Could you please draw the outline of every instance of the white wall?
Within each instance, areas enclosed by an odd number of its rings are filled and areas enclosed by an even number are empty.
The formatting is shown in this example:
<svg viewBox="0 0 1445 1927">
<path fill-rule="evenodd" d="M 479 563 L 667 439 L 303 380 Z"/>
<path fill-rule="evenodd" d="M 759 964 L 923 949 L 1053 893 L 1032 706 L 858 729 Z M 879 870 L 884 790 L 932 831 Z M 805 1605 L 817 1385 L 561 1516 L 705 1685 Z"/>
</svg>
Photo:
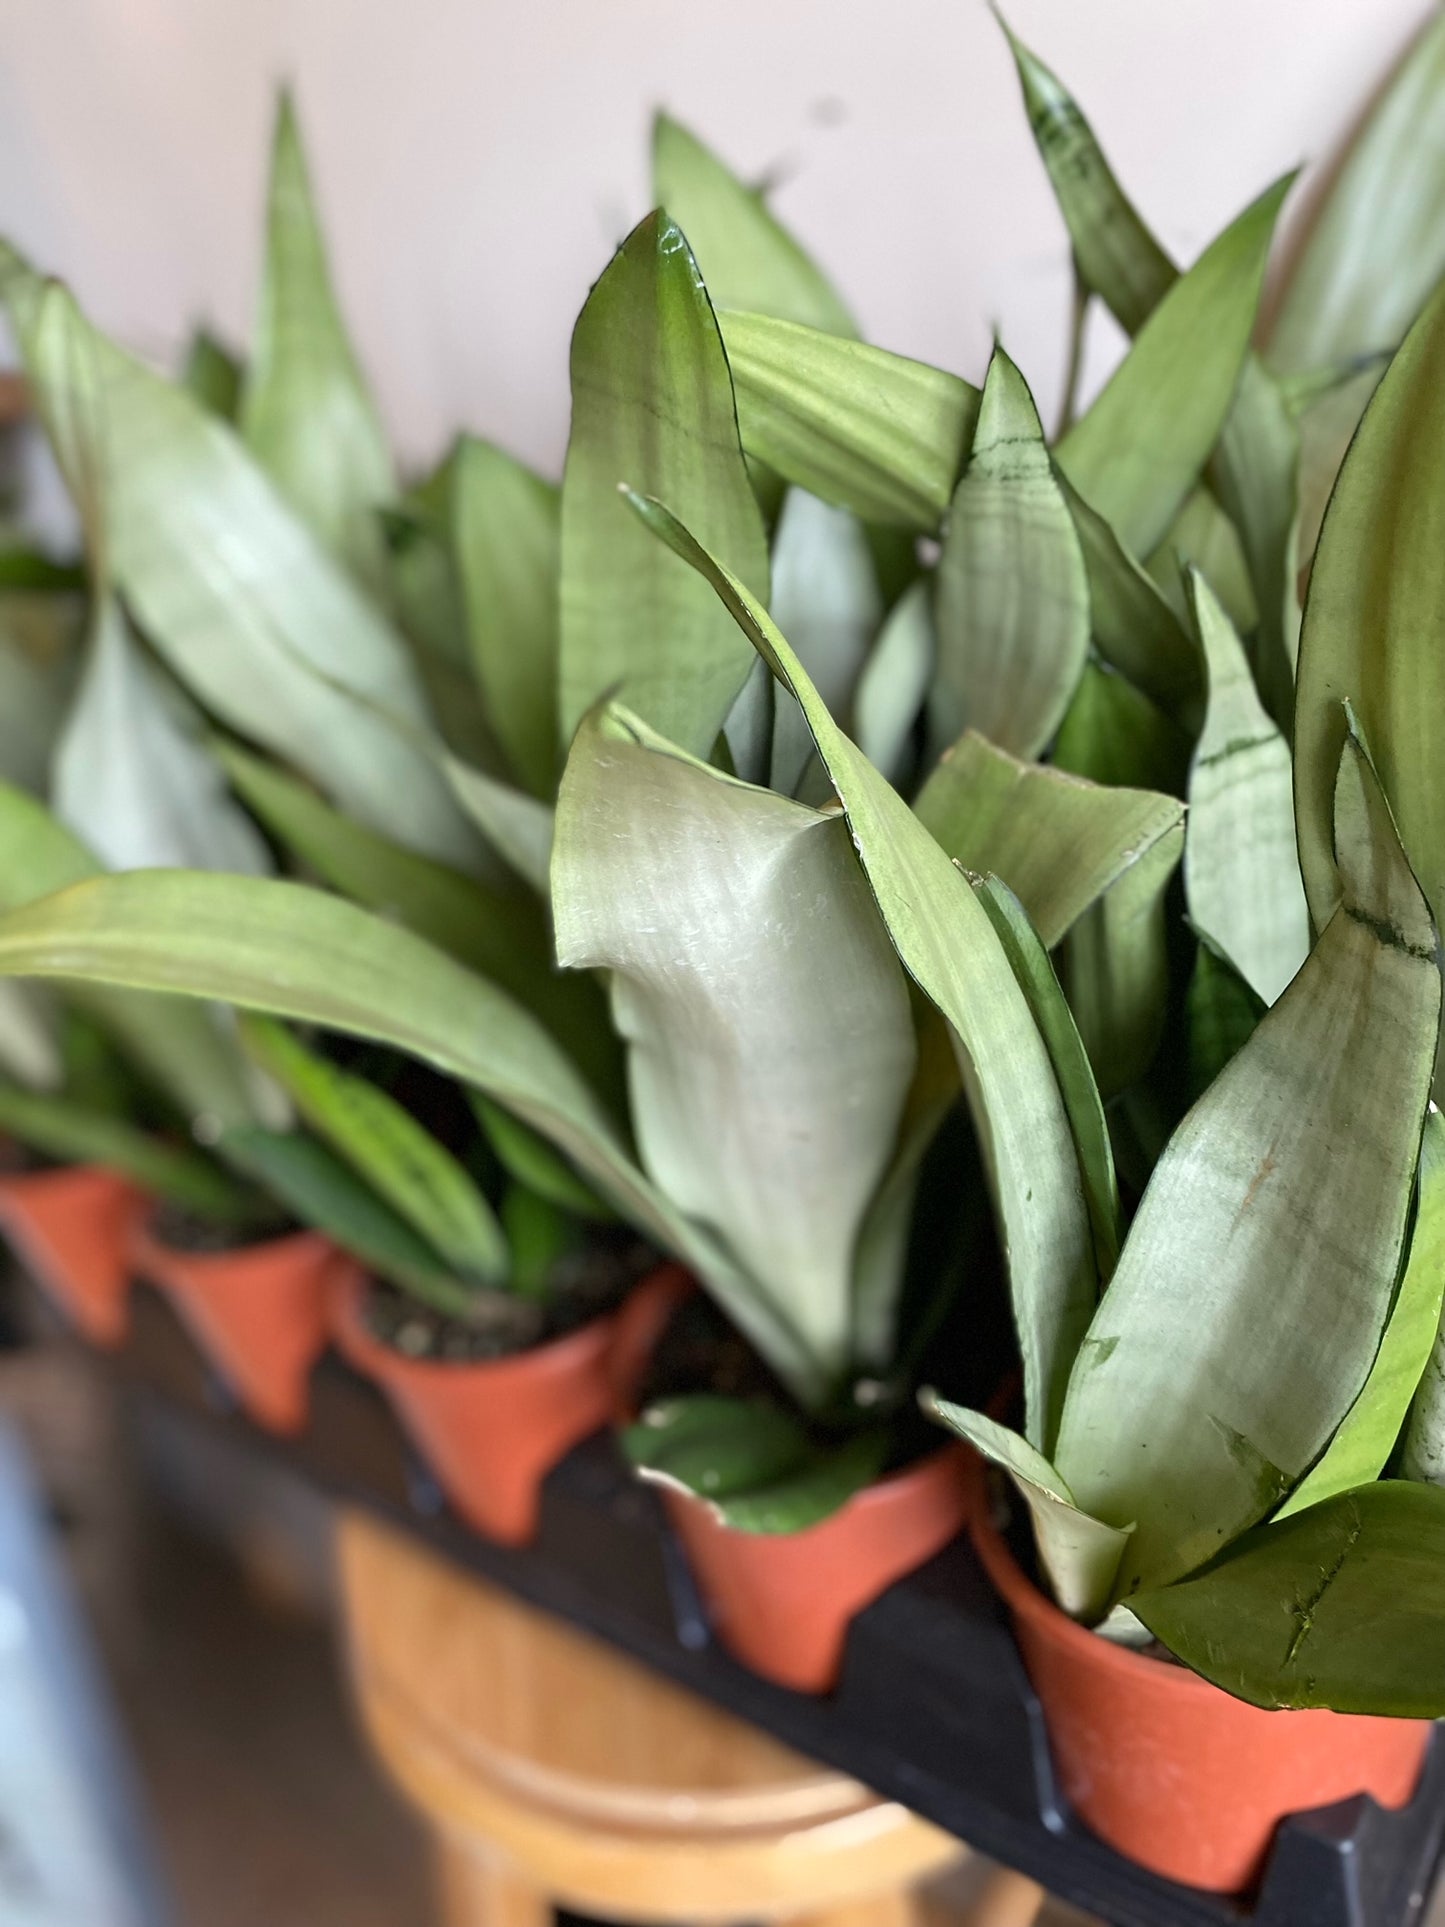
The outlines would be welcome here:
<svg viewBox="0 0 1445 1927">
<path fill-rule="evenodd" d="M 832 272 L 873 340 L 978 377 L 995 324 L 1050 408 L 1060 375 L 1067 294 L 1067 248 L 1025 125 L 1003 39 L 981 0 L 0 0 L 0 229 L 73 284 L 95 316 L 139 350 L 165 356 L 202 313 L 237 340 L 250 326 L 273 79 L 294 79 L 352 327 L 402 451 L 420 461 L 462 422 L 555 470 L 566 438 L 566 344 L 576 310 L 615 242 L 647 206 L 645 138 L 651 107 L 665 102 L 746 173 L 785 172 L 775 203 Z M 1167 243 L 1186 258 L 1276 173 L 1329 148 L 1427 10 L 1426 0 L 1007 0 L 1011 22 L 1079 95 L 1130 188 Z"/>
</svg>

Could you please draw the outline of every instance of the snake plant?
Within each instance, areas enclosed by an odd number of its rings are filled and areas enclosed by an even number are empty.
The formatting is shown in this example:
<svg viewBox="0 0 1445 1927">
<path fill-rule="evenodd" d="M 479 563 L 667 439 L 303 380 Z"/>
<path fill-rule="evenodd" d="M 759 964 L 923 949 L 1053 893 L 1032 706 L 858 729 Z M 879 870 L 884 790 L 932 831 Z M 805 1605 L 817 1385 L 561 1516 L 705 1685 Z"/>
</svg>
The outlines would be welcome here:
<svg viewBox="0 0 1445 1927">
<path fill-rule="evenodd" d="M 208 350 L 174 388 L 135 366 L 12 254 L 2 284 L 63 467 L 79 500 L 104 508 L 107 582 L 214 725 L 232 784 L 299 865 L 331 887 L 184 872 L 96 879 L 0 918 L 0 973 L 206 997 L 381 1041 L 443 1069 L 696 1273 L 792 1393 L 793 1411 L 678 1403 L 632 1439 L 646 1465 L 706 1491 L 735 1523 L 773 1530 L 814 1520 L 874 1472 L 917 1357 L 901 1297 L 918 1175 L 946 1116 L 965 1100 L 996 1208 L 1023 1368 L 1022 1430 L 940 1398 L 934 1407 L 1020 1480 L 1060 1602 L 1092 1623 L 1122 1604 L 1200 1669 L 1256 1699 L 1428 1711 L 1440 1625 L 1414 1574 L 1445 1528 L 1437 1486 L 1382 1480 L 1438 1325 L 1439 1128 L 1426 1111 L 1439 1019 L 1433 795 L 1425 755 L 1433 542 L 1433 308 L 1384 376 L 1314 553 L 1311 502 L 1332 477 L 1325 432 L 1379 375 L 1439 265 L 1424 247 L 1382 296 L 1372 236 L 1401 231 L 1387 193 L 1443 44 L 1432 28 L 1369 122 L 1267 330 L 1259 301 L 1285 181 L 1258 197 L 1182 273 L 1131 207 L 1077 105 L 1026 48 L 1013 52 L 1086 295 L 1109 306 L 1132 340 L 1112 380 L 1052 436 L 1002 344 L 979 385 L 865 344 L 827 280 L 754 194 L 671 120 L 655 129 L 656 201 L 595 284 L 572 340 L 573 429 L 560 490 L 471 439 L 420 484 L 400 487 L 333 301 L 292 117 L 279 118 L 261 329 L 238 378 Z M 345 1089 L 283 1029 L 251 1036 L 333 1143 L 361 1151 Z M 453 1195 L 425 1235 L 457 1272 L 504 1265 L 487 1218 Z M 1427 1373 L 1409 1427 L 1406 1470 L 1435 1465 L 1441 1425 Z M 1362 1598 L 1401 1621 L 1397 1652 L 1344 1637 Z M 1410 566 L 1391 537 L 1402 487 Z M 1315 580 L 1300 640 L 1299 573 Z"/>
</svg>

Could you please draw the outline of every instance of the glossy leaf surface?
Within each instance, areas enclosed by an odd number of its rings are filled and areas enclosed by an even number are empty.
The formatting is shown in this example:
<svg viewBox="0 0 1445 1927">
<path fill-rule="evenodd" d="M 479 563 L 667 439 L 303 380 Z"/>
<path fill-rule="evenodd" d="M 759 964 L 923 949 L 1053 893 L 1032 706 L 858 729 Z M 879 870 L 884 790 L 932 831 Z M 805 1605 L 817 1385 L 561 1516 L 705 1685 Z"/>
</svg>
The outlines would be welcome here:
<svg viewBox="0 0 1445 1927">
<path fill-rule="evenodd" d="M 1047 1450 L 1070 1364 L 1095 1294 L 1090 1227 L 1068 1121 L 1046 1047 L 986 913 L 935 840 L 828 714 L 785 639 L 743 586 L 719 566 L 660 504 L 636 504 L 650 526 L 707 577 L 755 647 L 800 702 L 846 815 L 865 870 L 900 958 L 955 1030 L 965 1086 L 981 1130 L 1005 1241 L 1024 1365 L 1030 1441 Z"/>
<path fill-rule="evenodd" d="M 616 1026 L 627 1043 L 634 1126 L 644 1163 L 661 1189 L 735 1255 L 777 1324 L 797 1332 L 823 1385 L 839 1384 L 852 1356 L 852 1266 L 860 1220 L 890 1158 L 916 1057 L 906 984 L 839 813 L 813 810 L 722 775 L 676 751 L 615 705 L 583 723 L 564 774 L 553 870 L 553 899 L 560 959 L 609 971 Z M 725 1306 L 785 1376 L 792 1361 L 771 1355 L 747 1304 Z"/>
<path fill-rule="evenodd" d="M 1137 1596 L 1130 1603 L 1140 1618 L 1185 1663 L 1235 1696 L 1265 1707 L 1328 1707 L 1338 1711 L 1436 1719 L 1445 1713 L 1445 1595 L 1438 1581 L 1445 1554 L 1445 1489 L 1388 1480 L 1345 1493 L 1279 1523 L 1261 1527 L 1238 1540 L 1220 1559 L 1190 1580 Z"/>
<path fill-rule="evenodd" d="M 107 573 L 148 639 L 185 687 L 219 718 L 305 772 L 358 819 L 434 856 L 466 865 L 475 854 L 473 835 L 414 736 L 426 710 L 404 643 L 288 506 L 230 429 L 184 393 L 146 370 L 89 326 L 64 288 L 43 283 L 11 252 L 0 261 L 0 284 L 60 465 L 87 522 L 105 521 Z"/>
<path fill-rule="evenodd" d="M 1191 921 L 1222 948 L 1264 1002 L 1272 1004 L 1295 974 L 1309 949 L 1309 919 L 1297 856 L 1290 748 L 1260 701 L 1243 645 L 1207 582 L 1192 573 L 1189 586 L 1192 611 L 1208 675 L 1207 711 L 1191 767 L 1184 860 L 1185 887 Z"/>
<path fill-rule="evenodd" d="M 1264 268 L 1276 218 L 1289 181 L 1271 187 L 1236 219 L 1165 296 L 1141 328 L 1126 357 L 1092 406 L 1059 443 L 1056 456 L 1070 483 L 1111 526 L 1132 555 L 1148 555 L 1163 538 L 1203 468 L 1229 413 L 1255 320 Z"/>
<path fill-rule="evenodd" d="M 1175 799 L 1144 790 L 1094 784 L 1051 767 L 1020 761 L 970 731 L 944 756 L 919 793 L 914 810 L 946 852 L 968 872 L 997 874 L 1018 897 L 1046 947 L 1052 949 L 1095 902 L 1114 886 L 1164 838 L 1177 842 L 1184 811 Z"/>
<path fill-rule="evenodd" d="M 968 464 L 952 498 L 938 569 L 936 593 L 937 666 L 929 703 L 934 742 L 951 743 L 967 728 L 976 729 L 1000 747 L 1023 757 L 1037 757 L 1053 737 L 1082 673 L 1090 639 L 1089 590 L 1083 555 L 1067 500 L 1055 474 L 1034 402 L 1018 369 L 998 346 L 989 364 Z"/>
<path fill-rule="evenodd" d="M 1379 786 L 1355 738 L 1350 738 L 1338 778 L 1337 835 L 1344 901 L 1299 975 L 1170 1140 L 1150 1182 L 1071 1379 L 1055 1459 L 1081 1506 L 1112 1523 L 1136 1522 L 1120 1581 L 1123 1593 L 1176 1580 L 1271 1510 L 1323 1450 L 1363 1387 L 1385 1326 L 1401 1251 L 1439 1022 L 1440 990 L 1430 915 L 1402 854 Z"/>
<path fill-rule="evenodd" d="M 768 564 L 763 526 L 738 439 L 732 380 L 711 304 L 682 231 L 659 211 L 634 229 L 592 290 L 574 331 L 571 355 L 573 414 L 563 488 L 560 670 L 562 742 L 568 742 L 583 714 L 603 695 L 618 694 L 643 719 L 691 753 L 707 756 L 751 667 L 751 654 L 702 584 L 640 530 L 617 491 L 623 483 L 672 499 L 760 595 L 768 592 Z"/>
<path fill-rule="evenodd" d="M 735 386 L 738 422 L 745 450 L 788 480 L 870 522 L 933 533 L 942 521 L 970 444 L 979 405 L 979 391 L 966 381 L 928 365 L 800 325 L 742 311 L 723 311 L 718 317 Z"/>
</svg>

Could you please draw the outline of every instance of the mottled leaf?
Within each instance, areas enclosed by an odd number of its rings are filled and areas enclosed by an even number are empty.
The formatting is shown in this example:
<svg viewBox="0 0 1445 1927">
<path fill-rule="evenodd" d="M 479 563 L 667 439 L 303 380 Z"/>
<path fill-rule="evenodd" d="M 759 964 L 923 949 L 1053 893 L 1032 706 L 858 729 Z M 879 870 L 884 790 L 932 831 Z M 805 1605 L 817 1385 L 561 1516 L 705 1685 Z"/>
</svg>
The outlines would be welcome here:
<svg viewBox="0 0 1445 1927">
<path fill-rule="evenodd" d="M 758 593 L 767 594 L 768 564 L 763 526 L 739 445 L 732 382 L 713 310 L 686 241 L 677 226 L 658 211 L 635 228 L 590 293 L 573 335 L 571 358 L 573 414 L 563 488 L 560 667 L 562 741 L 568 742 L 583 714 L 603 695 L 618 693 L 643 719 L 693 754 L 708 755 L 752 664 L 748 650 L 702 584 L 638 528 L 617 491 L 623 483 L 673 499 Z"/>
<path fill-rule="evenodd" d="M 1097 785 L 1052 768 L 1020 761 L 970 731 L 949 751 L 924 784 L 914 810 L 948 854 L 970 872 L 997 874 L 1019 898 L 1045 945 L 1052 949 L 1091 906 L 1164 838 L 1176 834 L 1184 816 L 1178 801 L 1147 791 Z"/>
<path fill-rule="evenodd" d="M 638 502 L 636 506 L 655 532 L 706 576 L 756 648 L 801 704 L 845 813 L 879 907 L 902 962 L 954 1028 L 965 1086 L 980 1130 L 1005 1240 L 1024 1365 L 1029 1439 L 1046 1451 L 1052 1435 L 1066 1374 L 1093 1299 L 1094 1269 L 1088 1217 L 1067 1117 L 1044 1043 L 986 913 L 936 841 L 831 718 L 782 635 L 742 584 L 716 563 L 660 504 Z"/>
<path fill-rule="evenodd" d="M 580 729 L 563 778 L 553 870 L 553 899 L 560 959 L 609 971 L 616 1027 L 627 1042 L 634 1127 L 644 1163 L 659 1187 L 693 1220 L 709 1227 L 745 1270 L 768 1315 L 761 1326 L 750 1301 L 724 1307 L 802 1393 L 790 1356 L 770 1350 L 768 1325 L 793 1332 L 806 1350 L 812 1383 L 836 1388 L 852 1362 L 852 1258 L 862 1216 L 890 1158 L 915 1060 L 914 1031 L 905 982 L 838 811 L 819 812 L 723 775 L 675 751 L 627 712 L 609 705 Z"/>
<path fill-rule="evenodd" d="M 951 502 L 938 569 L 935 605 L 938 662 L 928 705 L 934 744 L 952 743 L 966 727 L 978 730 L 1001 748 L 1025 757 L 1036 757 L 1054 736 L 1083 670 L 1090 639 L 1089 591 L 1083 555 L 1067 500 L 1055 475 L 1036 408 L 1023 378 L 1002 349 L 996 346 L 988 369 L 969 461 Z"/>
<path fill-rule="evenodd" d="M 874 523 L 934 533 L 944 517 L 972 438 L 980 397 L 968 382 L 925 364 L 790 322 L 740 311 L 723 311 L 718 318 L 735 386 L 738 422 L 745 450 L 791 482 Z"/>
<path fill-rule="evenodd" d="M 1403 856 L 1372 769 L 1352 736 L 1339 769 L 1336 835 L 1344 900 L 1299 975 L 1176 1132 L 1156 1168 L 1070 1380 L 1055 1460 L 1081 1507 L 1112 1523 L 1136 1522 L 1121 1574 L 1121 1595 L 1176 1580 L 1271 1510 L 1325 1448 L 1365 1383 L 1387 1319 L 1402 1246 L 1439 1021 L 1440 983 L 1428 910 Z"/>
<path fill-rule="evenodd" d="M 1190 920 L 1221 947 L 1265 1003 L 1272 1003 L 1294 976 L 1308 952 L 1310 931 L 1296 846 L 1290 748 L 1260 701 L 1241 641 L 1206 580 L 1191 571 L 1189 593 L 1196 630 L 1207 667 L 1208 693 L 1205 719 L 1191 766 L 1183 876 Z"/>
<path fill-rule="evenodd" d="M 1147 556 L 1164 536 L 1200 474 L 1229 413 L 1254 324 L 1266 258 L 1279 207 L 1289 184 L 1288 178 L 1267 190 L 1212 244 L 1155 308 L 1105 389 L 1057 446 L 1057 459 L 1072 485 L 1114 529 L 1130 553 Z"/>
</svg>

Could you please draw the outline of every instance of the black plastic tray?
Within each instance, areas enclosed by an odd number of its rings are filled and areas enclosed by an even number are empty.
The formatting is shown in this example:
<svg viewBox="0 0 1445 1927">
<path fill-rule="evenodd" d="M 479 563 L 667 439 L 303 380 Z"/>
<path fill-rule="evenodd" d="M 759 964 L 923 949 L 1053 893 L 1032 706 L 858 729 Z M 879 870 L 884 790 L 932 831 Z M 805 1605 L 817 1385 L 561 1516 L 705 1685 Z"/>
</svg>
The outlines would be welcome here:
<svg viewBox="0 0 1445 1927">
<path fill-rule="evenodd" d="M 958 1541 L 867 1609 L 853 1624 L 839 1688 L 821 1699 L 771 1686 L 731 1661 L 710 1637 L 705 1615 L 653 1495 L 630 1477 L 607 1437 L 590 1439 L 558 1466 L 547 1482 L 539 1538 L 524 1551 L 495 1547 L 457 1522 L 407 1450 L 377 1393 L 329 1357 L 315 1376 L 313 1420 L 300 1440 L 282 1445 L 236 1418 L 159 1301 L 140 1291 L 133 1338 L 116 1360 L 139 1396 L 162 1400 L 171 1419 L 214 1426 L 323 1485 L 333 1495 L 400 1519 L 446 1555 L 606 1640 L 800 1750 L 902 1803 L 994 1858 L 1033 1876 L 1050 1892 L 1120 1927 L 1411 1927 L 1423 1910 L 1445 1847 L 1445 1742 L 1434 1736 L 1421 1786 L 1408 1808 L 1390 1813 L 1363 1796 L 1282 1823 L 1256 1895 L 1237 1900 L 1203 1894 L 1148 1874 L 1097 1841 L 1067 1810 L 1055 1781 L 1041 1713 L 1001 1608 L 966 1543 Z"/>
</svg>

